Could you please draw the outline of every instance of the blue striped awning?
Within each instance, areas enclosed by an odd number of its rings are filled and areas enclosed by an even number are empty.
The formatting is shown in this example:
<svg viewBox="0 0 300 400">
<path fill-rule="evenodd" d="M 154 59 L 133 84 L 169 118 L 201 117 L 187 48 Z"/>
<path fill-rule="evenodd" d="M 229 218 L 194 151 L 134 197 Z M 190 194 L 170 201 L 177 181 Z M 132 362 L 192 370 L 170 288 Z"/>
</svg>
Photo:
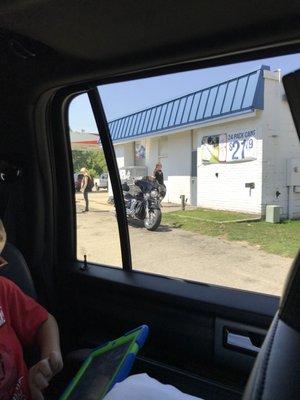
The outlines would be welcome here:
<svg viewBox="0 0 300 400">
<path fill-rule="evenodd" d="M 267 66 L 262 66 L 260 69 L 224 82 L 197 91 L 186 95 L 122 117 L 109 122 L 109 126 L 113 141 L 129 140 L 144 135 L 156 134 L 163 131 L 209 121 L 257 109 L 263 109 L 264 96 L 263 71 L 271 69 Z"/>
</svg>

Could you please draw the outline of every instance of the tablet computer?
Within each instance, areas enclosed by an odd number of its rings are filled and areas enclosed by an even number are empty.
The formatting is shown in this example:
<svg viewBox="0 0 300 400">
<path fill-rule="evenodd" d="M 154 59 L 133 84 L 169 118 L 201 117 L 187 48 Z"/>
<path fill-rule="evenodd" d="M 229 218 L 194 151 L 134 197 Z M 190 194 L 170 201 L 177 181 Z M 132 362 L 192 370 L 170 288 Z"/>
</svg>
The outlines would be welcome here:
<svg viewBox="0 0 300 400">
<path fill-rule="evenodd" d="M 127 333 L 123 336 L 113 341 L 107 343 L 92 351 L 60 398 L 59 400 L 101 400 L 116 383 L 125 379 L 129 374 L 137 353 L 144 343 L 148 335 L 148 327 L 144 325 L 136 329 Z"/>
</svg>

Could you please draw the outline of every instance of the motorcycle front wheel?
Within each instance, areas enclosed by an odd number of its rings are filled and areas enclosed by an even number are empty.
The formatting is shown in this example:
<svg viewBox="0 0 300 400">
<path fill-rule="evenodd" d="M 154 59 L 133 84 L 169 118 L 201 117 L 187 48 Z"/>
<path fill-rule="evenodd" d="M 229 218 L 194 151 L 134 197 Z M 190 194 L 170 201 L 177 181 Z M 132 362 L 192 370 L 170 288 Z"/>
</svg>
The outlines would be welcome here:
<svg viewBox="0 0 300 400">
<path fill-rule="evenodd" d="M 149 218 L 145 218 L 144 221 L 144 225 L 147 230 L 151 231 L 155 231 L 159 226 L 161 222 L 162 214 L 161 215 L 161 210 L 157 209 L 151 209 L 153 210 L 149 210 Z"/>
</svg>

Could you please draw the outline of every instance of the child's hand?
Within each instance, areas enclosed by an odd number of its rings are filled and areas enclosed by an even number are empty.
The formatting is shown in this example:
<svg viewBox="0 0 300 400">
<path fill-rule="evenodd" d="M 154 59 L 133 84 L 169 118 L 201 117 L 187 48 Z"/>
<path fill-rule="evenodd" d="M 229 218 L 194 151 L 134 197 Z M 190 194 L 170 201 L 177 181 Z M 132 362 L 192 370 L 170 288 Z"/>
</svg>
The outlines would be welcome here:
<svg viewBox="0 0 300 400">
<path fill-rule="evenodd" d="M 57 351 L 54 351 L 49 354 L 49 357 L 41 360 L 36 364 L 29 370 L 29 385 L 31 393 L 32 400 L 44 400 L 43 390 L 47 388 L 51 379 L 62 369 L 63 365 L 61 354 Z"/>
</svg>

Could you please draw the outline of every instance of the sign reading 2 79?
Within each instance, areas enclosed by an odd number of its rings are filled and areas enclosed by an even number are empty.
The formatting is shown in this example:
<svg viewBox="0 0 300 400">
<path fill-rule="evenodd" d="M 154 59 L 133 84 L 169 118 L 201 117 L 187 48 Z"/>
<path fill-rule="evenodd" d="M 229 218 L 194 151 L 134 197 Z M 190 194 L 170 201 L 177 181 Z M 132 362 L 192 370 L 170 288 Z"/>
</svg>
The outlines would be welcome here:
<svg viewBox="0 0 300 400">
<path fill-rule="evenodd" d="M 248 131 L 240 132 L 232 134 L 227 134 L 227 147 L 226 162 L 244 161 L 249 160 L 254 160 L 256 155 L 256 130 L 250 130 Z"/>
</svg>

